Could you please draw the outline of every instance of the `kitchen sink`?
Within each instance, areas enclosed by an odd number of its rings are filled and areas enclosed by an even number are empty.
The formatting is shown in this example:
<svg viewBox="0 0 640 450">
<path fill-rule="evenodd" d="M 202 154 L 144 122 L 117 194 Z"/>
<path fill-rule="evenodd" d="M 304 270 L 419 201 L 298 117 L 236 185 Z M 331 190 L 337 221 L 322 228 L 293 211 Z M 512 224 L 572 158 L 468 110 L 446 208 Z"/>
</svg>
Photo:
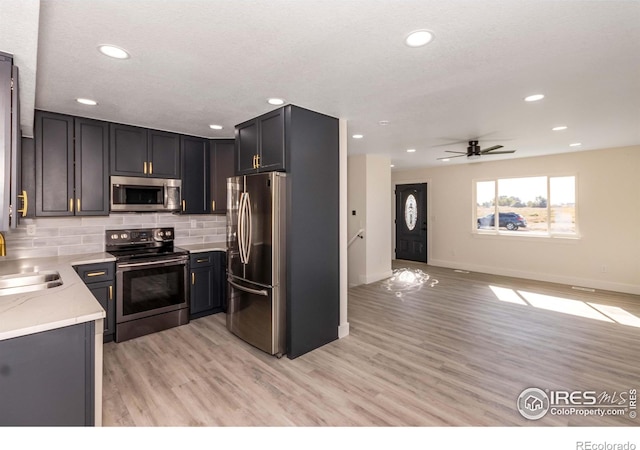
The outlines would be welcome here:
<svg viewBox="0 0 640 450">
<path fill-rule="evenodd" d="M 47 289 L 59 286 L 63 284 L 60 275 L 57 271 L 37 271 L 35 272 L 29 272 L 4 275 L 0 276 L 0 296 L 29 292 Z"/>
</svg>

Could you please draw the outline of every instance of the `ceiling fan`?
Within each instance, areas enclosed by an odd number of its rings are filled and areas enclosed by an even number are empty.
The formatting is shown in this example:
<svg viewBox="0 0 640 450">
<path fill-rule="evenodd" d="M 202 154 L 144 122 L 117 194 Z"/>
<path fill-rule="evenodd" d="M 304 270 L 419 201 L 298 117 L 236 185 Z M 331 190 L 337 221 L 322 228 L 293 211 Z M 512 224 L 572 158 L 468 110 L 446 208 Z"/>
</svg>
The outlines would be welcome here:
<svg viewBox="0 0 640 450">
<path fill-rule="evenodd" d="M 468 142 L 469 145 L 466 152 L 450 151 L 444 151 L 450 153 L 457 153 L 457 156 L 452 156 L 448 157 L 438 158 L 438 160 L 441 160 L 465 156 L 469 159 L 476 159 L 483 155 L 487 155 L 506 154 L 513 153 L 517 150 L 498 151 L 494 151 L 504 147 L 500 145 L 493 146 L 483 150 L 475 139 Z"/>
</svg>

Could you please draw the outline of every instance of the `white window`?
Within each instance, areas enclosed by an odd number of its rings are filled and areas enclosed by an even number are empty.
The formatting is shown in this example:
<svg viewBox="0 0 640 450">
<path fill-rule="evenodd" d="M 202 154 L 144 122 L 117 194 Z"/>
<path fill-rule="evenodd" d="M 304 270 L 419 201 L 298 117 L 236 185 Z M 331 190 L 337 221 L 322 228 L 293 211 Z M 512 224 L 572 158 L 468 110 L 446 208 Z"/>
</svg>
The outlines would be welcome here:
<svg viewBox="0 0 640 450">
<path fill-rule="evenodd" d="M 575 176 L 538 176 L 521 178 L 507 178 L 475 181 L 475 193 L 474 224 L 478 233 L 532 235 L 573 235 L 577 234 L 576 213 Z"/>
</svg>

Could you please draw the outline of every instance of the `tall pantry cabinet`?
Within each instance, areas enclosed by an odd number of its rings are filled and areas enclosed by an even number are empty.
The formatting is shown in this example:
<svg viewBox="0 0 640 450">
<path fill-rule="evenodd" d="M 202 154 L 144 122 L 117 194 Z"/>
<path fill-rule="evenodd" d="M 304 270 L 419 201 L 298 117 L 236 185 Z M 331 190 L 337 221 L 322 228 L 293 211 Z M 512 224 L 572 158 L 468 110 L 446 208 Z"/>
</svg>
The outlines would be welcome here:
<svg viewBox="0 0 640 450">
<path fill-rule="evenodd" d="M 338 119 L 293 105 L 287 105 L 236 126 L 236 175 L 274 170 L 286 171 L 287 194 L 286 243 L 286 329 L 287 357 L 295 358 L 338 338 L 340 299 L 339 216 L 339 132 Z"/>
</svg>

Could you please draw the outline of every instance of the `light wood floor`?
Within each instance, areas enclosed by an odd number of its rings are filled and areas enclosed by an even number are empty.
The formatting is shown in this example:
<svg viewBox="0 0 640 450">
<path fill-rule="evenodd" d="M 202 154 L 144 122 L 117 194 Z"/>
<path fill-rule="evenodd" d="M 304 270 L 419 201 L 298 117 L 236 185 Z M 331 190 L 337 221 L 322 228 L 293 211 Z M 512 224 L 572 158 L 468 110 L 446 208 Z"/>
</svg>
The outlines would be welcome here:
<svg viewBox="0 0 640 450">
<path fill-rule="evenodd" d="M 576 291 L 567 286 L 473 273 L 461 274 L 451 270 L 395 260 L 394 267 L 417 267 L 439 281 L 438 285 L 396 295 L 378 283 L 349 289 L 349 309 L 350 335 L 296 359 L 276 359 L 244 343 L 226 330 L 224 313 L 191 321 L 188 325 L 117 344 L 106 344 L 104 350 L 104 426 L 471 426 L 550 425 L 610 426 L 640 425 L 640 419 L 617 417 L 546 416 L 537 422 L 522 418 L 516 408 L 516 399 L 524 388 L 587 390 L 618 392 L 640 388 L 640 327 L 583 317 L 532 306 L 546 303 L 598 315 L 588 303 L 617 307 L 640 319 L 640 296 L 600 291 L 595 293 Z M 499 300 L 489 286 L 503 287 L 500 293 L 525 305 Z M 606 309 L 609 319 L 621 311 Z"/>
</svg>

